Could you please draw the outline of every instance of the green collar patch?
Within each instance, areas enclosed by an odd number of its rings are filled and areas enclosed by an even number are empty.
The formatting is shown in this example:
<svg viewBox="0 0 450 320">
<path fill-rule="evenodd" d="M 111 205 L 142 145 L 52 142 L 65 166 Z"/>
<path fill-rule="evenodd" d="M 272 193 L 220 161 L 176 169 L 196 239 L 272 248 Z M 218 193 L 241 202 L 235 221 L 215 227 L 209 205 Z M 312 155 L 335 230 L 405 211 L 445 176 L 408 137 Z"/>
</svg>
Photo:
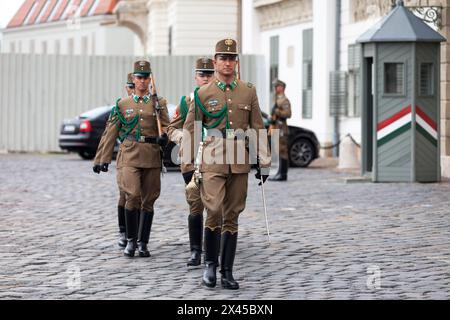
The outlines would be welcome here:
<svg viewBox="0 0 450 320">
<path fill-rule="evenodd" d="M 227 86 L 226 84 L 218 80 L 215 81 L 215 82 L 218 87 L 223 91 L 225 91 Z M 237 81 L 236 79 L 229 85 L 232 91 L 233 90 L 237 87 Z"/>
<path fill-rule="evenodd" d="M 133 95 L 133 99 L 135 103 L 138 103 L 141 98 L 144 102 L 144 103 L 148 103 L 148 102 L 150 99 L 151 98 L 147 95 L 143 96 L 142 98 L 134 94 Z"/>
</svg>

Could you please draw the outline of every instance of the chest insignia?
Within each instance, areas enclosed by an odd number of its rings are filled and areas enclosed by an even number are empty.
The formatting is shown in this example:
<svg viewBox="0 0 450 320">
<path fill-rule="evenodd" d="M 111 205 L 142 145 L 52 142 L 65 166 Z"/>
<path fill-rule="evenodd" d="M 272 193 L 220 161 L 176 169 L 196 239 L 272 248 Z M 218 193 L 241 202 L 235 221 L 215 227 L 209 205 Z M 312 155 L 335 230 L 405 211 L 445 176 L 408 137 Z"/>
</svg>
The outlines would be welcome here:
<svg viewBox="0 0 450 320">
<path fill-rule="evenodd" d="M 208 105 L 212 107 L 214 107 L 218 105 L 218 100 L 210 100 L 209 102 L 208 100 Z"/>
</svg>

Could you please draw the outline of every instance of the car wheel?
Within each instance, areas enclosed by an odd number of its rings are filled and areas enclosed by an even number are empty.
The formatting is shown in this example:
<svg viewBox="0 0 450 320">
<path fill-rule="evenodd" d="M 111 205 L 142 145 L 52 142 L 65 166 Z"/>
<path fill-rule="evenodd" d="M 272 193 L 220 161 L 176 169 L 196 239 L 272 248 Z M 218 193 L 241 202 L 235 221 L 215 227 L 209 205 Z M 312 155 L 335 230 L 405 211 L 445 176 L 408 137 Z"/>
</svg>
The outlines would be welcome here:
<svg viewBox="0 0 450 320">
<path fill-rule="evenodd" d="M 289 150 L 290 166 L 295 167 L 307 167 L 313 161 L 314 157 L 314 151 L 313 144 L 308 140 L 303 138 L 299 138 L 293 142 Z"/>
<path fill-rule="evenodd" d="M 85 160 L 90 160 L 94 159 L 95 155 L 95 152 L 87 150 L 82 151 L 78 152 L 79 156 Z"/>
</svg>

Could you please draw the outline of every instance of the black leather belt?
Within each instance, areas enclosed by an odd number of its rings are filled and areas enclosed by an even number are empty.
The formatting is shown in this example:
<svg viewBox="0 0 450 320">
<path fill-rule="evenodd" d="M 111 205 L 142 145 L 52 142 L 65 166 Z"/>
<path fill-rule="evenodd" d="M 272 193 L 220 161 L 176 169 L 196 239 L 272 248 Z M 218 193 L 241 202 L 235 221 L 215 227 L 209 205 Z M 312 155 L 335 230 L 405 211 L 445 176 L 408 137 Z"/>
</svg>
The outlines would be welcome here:
<svg viewBox="0 0 450 320">
<path fill-rule="evenodd" d="M 129 140 L 138 142 L 143 143 L 157 144 L 157 138 L 155 137 L 144 136 L 140 136 L 140 139 L 136 139 L 138 138 L 134 135 L 130 134 L 125 138 Z"/>
</svg>

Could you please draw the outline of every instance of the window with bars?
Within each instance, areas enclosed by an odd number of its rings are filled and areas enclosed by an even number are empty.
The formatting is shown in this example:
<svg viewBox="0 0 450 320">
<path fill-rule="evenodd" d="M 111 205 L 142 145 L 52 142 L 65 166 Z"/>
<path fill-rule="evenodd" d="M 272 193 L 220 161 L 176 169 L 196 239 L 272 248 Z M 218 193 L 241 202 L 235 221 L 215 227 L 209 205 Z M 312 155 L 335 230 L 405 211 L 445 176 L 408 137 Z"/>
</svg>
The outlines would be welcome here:
<svg viewBox="0 0 450 320">
<path fill-rule="evenodd" d="M 404 95 L 404 63 L 384 63 L 384 93 L 390 95 Z"/>
<path fill-rule="evenodd" d="M 330 74 L 330 116 L 341 116 L 346 115 L 347 111 L 348 84 L 348 76 L 347 72 L 343 71 L 332 71 Z"/>
<path fill-rule="evenodd" d="M 351 44 L 348 48 L 348 63 L 347 86 L 348 92 L 346 114 L 347 117 L 360 117 L 361 113 L 361 102 L 360 98 L 361 78 L 360 74 L 361 50 L 361 45 L 357 44 Z"/>
<path fill-rule="evenodd" d="M 312 100 L 313 78 L 313 29 L 308 29 L 303 31 L 303 45 L 302 84 L 302 115 L 303 119 L 312 119 Z"/>
<path fill-rule="evenodd" d="M 421 63 L 420 66 L 420 76 L 419 80 L 420 96 L 433 96 L 434 94 L 434 67 L 433 63 Z"/>
</svg>

